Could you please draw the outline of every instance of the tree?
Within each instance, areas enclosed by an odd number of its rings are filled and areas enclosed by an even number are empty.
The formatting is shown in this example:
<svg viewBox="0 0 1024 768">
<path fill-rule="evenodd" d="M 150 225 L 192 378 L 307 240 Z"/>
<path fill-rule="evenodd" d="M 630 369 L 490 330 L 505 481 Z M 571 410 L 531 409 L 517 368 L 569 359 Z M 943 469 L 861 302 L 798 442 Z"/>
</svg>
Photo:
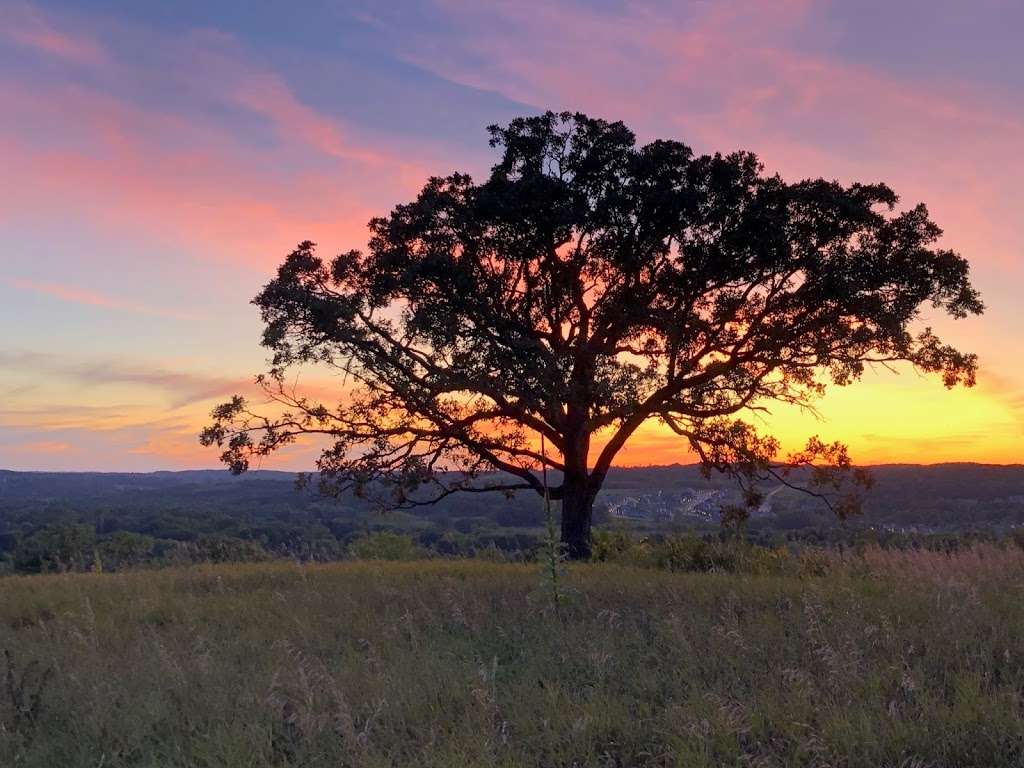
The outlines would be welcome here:
<svg viewBox="0 0 1024 768">
<path fill-rule="evenodd" d="M 14 552 L 14 566 L 17 571 L 42 573 L 49 572 L 62 572 L 72 570 L 85 570 L 92 560 L 96 541 L 95 528 L 90 525 L 69 523 L 49 525 L 37 530 L 23 540 Z"/>
<path fill-rule="evenodd" d="M 628 127 L 578 114 L 550 113 L 488 128 L 501 157 L 482 185 L 462 173 L 429 180 L 416 199 L 371 222 L 368 252 L 348 251 L 326 263 L 309 241 L 300 244 L 254 301 L 266 325 L 262 343 L 273 352 L 269 372 L 257 378 L 276 411 L 261 415 L 239 396 L 217 408 L 201 442 L 225 447 L 222 458 L 235 472 L 304 434 L 322 435 L 330 442 L 318 460 L 320 490 L 375 494 L 398 506 L 418 506 L 457 492 L 544 490 L 537 468 L 548 467 L 558 483 L 549 492 L 561 505 L 561 535 L 570 557 L 587 558 L 593 502 L 617 454 L 643 423 L 657 419 L 678 435 L 707 468 L 733 473 L 744 484 L 749 504 L 757 504 L 754 481 L 804 467 L 811 477 L 798 485 L 833 502 L 840 515 L 852 509 L 838 492 L 840 479 L 859 480 L 842 445 L 811 439 L 806 449 L 779 461 L 779 443 L 740 418 L 776 401 L 811 408 L 827 382 L 850 385 L 869 364 L 908 361 L 922 371 L 939 373 L 947 387 L 975 382 L 976 358 L 942 343 L 928 327 L 912 332 L 925 302 L 957 318 L 983 309 L 961 255 L 935 246 L 941 233 L 922 204 L 899 213 L 896 194 L 885 184 L 842 184 L 821 179 L 786 183 L 748 152 L 696 156 L 684 143 L 659 140 L 640 147 Z M 343 403 L 331 407 L 300 395 L 284 383 L 287 370 L 314 363 L 345 374 Z"/>
</svg>

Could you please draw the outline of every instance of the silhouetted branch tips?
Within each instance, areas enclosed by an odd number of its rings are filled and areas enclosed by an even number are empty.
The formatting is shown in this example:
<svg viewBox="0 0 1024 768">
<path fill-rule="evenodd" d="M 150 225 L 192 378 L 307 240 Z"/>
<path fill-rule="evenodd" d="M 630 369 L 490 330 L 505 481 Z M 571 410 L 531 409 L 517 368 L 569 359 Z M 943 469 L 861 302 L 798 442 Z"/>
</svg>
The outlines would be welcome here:
<svg viewBox="0 0 1024 768">
<path fill-rule="evenodd" d="M 978 358 L 942 342 L 931 329 L 918 327 L 922 305 L 961 318 L 984 310 L 963 256 L 935 245 L 941 233 L 923 204 L 900 210 L 895 192 L 883 183 L 848 185 L 817 178 L 790 183 L 766 171 L 752 152 L 698 155 L 679 141 L 656 141 L 641 147 L 627 126 L 574 113 L 547 113 L 487 129 L 499 158 L 482 184 L 462 173 L 430 178 L 416 198 L 371 221 L 368 248 L 323 260 L 312 242 L 301 242 L 255 299 L 265 325 L 263 343 L 271 352 L 268 372 L 256 380 L 268 403 L 258 411 L 240 396 L 214 410 L 200 441 L 223 449 L 222 461 L 236 472 L 303 436 L 327 440 L 317 462 L 318 491 L 361 495 L 387 506 L 420 506 L 462 492 L 546 491 L 535 467 L 555 469 L 562 479 L 548 494 L 562 505 L 563 538 L 571 557 L 587 556 L 592 505 L 611 465 L 641 425 L 659 419 L 711 470 L 728 472 L 747 490 L 749 509 L 759 482 L 784 482 L 822 499 L 841 517 L 855 512 L 868 481 L 854 468 L 843 446 L 815 440 L 780 462 L 778 440 L 759 434 L 741 418 L 777 402 L 811 410 L 829 383 L 843 387 L 859 379 L 867 366 L 906 363 L 950 386 L 975 384 Z M 301 397 L 285 376 L 302 365 L 332 372 L 346 383 L 336 406 Z M 534 436 L 542 435 L 553 455 L 538 450 Z"/>
</svg>

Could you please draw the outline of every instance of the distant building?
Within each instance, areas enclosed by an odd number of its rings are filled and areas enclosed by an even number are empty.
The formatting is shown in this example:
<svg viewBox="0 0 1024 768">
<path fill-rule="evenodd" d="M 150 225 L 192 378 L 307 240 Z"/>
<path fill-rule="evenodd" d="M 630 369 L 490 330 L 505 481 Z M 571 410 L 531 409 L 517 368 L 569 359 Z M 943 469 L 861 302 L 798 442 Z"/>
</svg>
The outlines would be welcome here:
<svg viewBox="0 0 1024 768">
<path fill-rule="evenodd" d="M 672 490 L 660 490 L 651 493 L 617 497 L 607 500 L 608 515 L 622 519 L 656 522 L 675 522 L 687 519 L 694 519 L 713 522 L 719 520 L 722 506 L 736 495 L 723 490 L 695 489 L 689 487 Z M 774 515 L 773 496 L 786 487 L 781 485 L 766 494 L 756 509 L 752 511 L 752 517 L 768 517 Z"/>
<path fill-rule="evenodd" d="M 654 493 L 620 497 L 608 501 L 608 511 L 611 516 L 623 519 L 642 520 L 654 522 L 671 522 L 688 517 L 709 520 L 717 519 L 724 496 L 724 491 L 684 488 L 672 491 L 660 490 Z"/>
</svg>

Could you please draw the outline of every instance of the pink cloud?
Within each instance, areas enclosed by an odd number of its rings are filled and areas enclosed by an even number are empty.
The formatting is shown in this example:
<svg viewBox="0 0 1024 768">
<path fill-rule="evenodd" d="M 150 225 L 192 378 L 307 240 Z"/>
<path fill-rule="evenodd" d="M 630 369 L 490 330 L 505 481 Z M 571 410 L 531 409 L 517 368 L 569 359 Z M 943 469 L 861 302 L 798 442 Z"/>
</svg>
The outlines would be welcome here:
<svg viewBox="0 0 1024 768">
<path fill-rule="evenodd" d="M 0 276 L 0 282 L 20 291 L 27 291 L 78 304 L 139 314 L 185 320 L 194 319 L 194 315 L 154 307 L 113 297 L 76 286 L 50 282 L 35 281 L 21 278 Z"/>
<path fill-rule="evenodd" d="M 1024 158 L 1006 148 L 1024 145 L 1024 107 L 951 83 L 906 82 L 869 67 L 800 52 L 793 45 L 813 27 L 818 39 L 824 34 L 818 13 L 821 3 L 804 0 L 770 4 L 746 0 L 690 6 L 691 14 L 639 5 L 617 12 L 535 2 L 504 2 L 483 7 L 463 0 L 442 0 L 441 5 L 459 32 L 443 43 L 414 29 L 399 35 L 396 46 L 405 58 L 446 78 L 543 107 L 581 109 L 604 117 L 624 119 L 646 139 L 676 135 L 702 151 L 750 148 L 789 179 L 822 175 L 846 180 L 886 180 L 910 203 L 924 199 L 948 234 L 947 243 L 973 257 L 980 269 L 1019 274 L 1024 237 L 1016 226 L 1019 177 L 1024 174 Z"/>
<path fill-rule="evenodd" d="M 748 0 L 690 5 L 688 14 L 674 4 L 659 10 L 644 4 L 613 11 L 537 2 L 502 2 L 485 7 L 463 0 L 439 0 L 457 34 L 448 35 L 443 44 L 419 30 L 398 31 L 395 47 L 409 60 L 444 77 L 544 107 L 578 109 L 609 118 L 626 120 L 646 140 L 673 135 L 693 144 L 698 151 L 752 149 L 761 156 L 770 172 L 780 171 L 787 179 L 823 176 L 848 181 L 887 181 L 909 205 L 924 200 L 946 233 L 945 243 L 970 257 L 982 289 L 1000 292 L 1008 281 L 1024 279 L 1024 234 L 1019 226 L 1019 180 L 1024 174 L 1024 155 L 1009 148 L 1024 146 L 1024 105 L 956 82 L 918 82 L 819 53 L 802 53 L 796 43 L 812 33 L 821 42 L 831 34 L 815 0 L 769 3 Z"/>
<path fill-rule="evenodd" d="M 96 41 L 80 33 L 73 33 L 58 28 L 54 21 L 35 8 L 26 4 L 5 8 L 4 13 L 4 25 L 0 29 L 0 37 L 4 37 L 21 46 L 35 50 L 36 52 L 66 60 L 74 63 L 95 66 L 103 63 L 106 59 L 103 49 Z"/>
<path fill-rule="evenodd" d="M 0 151 L 7 183 L 0 190 L 0 219 L 25 221 L 59 213 L 121 235 L 127 230 L 140 237 L 267 270 L 301 239 L 314 239 L 330 252 L 364 244 L 368 219 L 415 192 L 429 173 L 418 156 L 356 138 L 343 122 L 322 114 L 297 98 L 282 78 L 251 62 L 230 36 L 200 31 L 180 41 L 154 43 L 158 57 L 174 64 L 151 74 L 154 89 L 186 89 L 197 104 L 193 113 L 136 104 L 115 95 L 117 88 L 48 82 L 30 84 L 0 75 L 0 102 L 17 121 L 0 119 Z M 268 122 L 277 141 L 273 146 L 251 144 L 235 125 L 224 122 L 209 105 L 244 110 Z M 112 55 L 106 70 L 113 84 L 134 76 L 135 62 L 119 62 Z M 47 126 L 44 132 L 26 131 L 26 126 Z"/>
<path fill-rule="evenodd" d="M 351 160 L 378 165 L 394 164 L 396 159 L 370 149 L 353 144 L 343 133 L 335 122 L 321 115 L 298 100 L 280 77 L 268 73 L 243 80 L 231 98 L 239 104 L 270 119 L 277 128 L 278 135 L 285 139 L 299 138 L 310 146 L 327 156 L 342 160 Z"/>
<path fill-rule="evenodd" d="M 780 4 L 741 0 L 685 6 L 634 4 L 616 10 L 536 2 L 502 2 L 484 7 L 464 0 L 439 0 L 454 32 L 441 43 L 431 34 L 397 26 L 395 49 L 410 61 L 445 78 L 545 108 L 580 109 L 605 118 L 625 120 L 646 141 L 656 137 L 679 137 L 701 151 L 756 150 L 770 172 L 779 172 L 789 180 L 821 176 L 843 180 L 889 182 L 909 205 L 923 200 L 945 232 L 944 243 L 970 258 L 977 284 L 992 307 L 983 318 L 958 323 L 938 317 L 937 329 L 952 342 L 983 354 L 982 391 L 993 394 L 984 379 L 988 371 L 1000 369 L 1012 384 L 1000 387 L 1011 403 L 1024 388 L 1024 371 L 1015 345 L 1005 343 L 1024 331 L 1009 303 L 1017 300 L 1010 287 L 1024 279 L 1024 237 L 1018 224 L 1024 157 L 1010 148 L 1024 146 L 1024 105 L 961 82 L 914 80 L 818 52 L 809 54 L 800 44 L 812 33 L 823 52 L 833 31 L 823 22 L 821 2 L 802 0 Z M 652 433 L 636 441 L 641 454 L 661 450 L 661 437 Z"/>
<path fill-rule="evenodd" d="M 972 258 L 984 293 L 1006 291 L 1022 278 L 1018 188 L 1024 161 L 1012 148 L 1024 145 L 1024 108 L 950 83 L 915 83 L 819 54 L 800 53 L 794 45 L 822 5 L 812 0 L 767 3 L 745 0 L 679 5 L 628 4 L 624 12 L 538 2 L 439 0 L 458 32 L 441 40 L 417 29 L 399 36 L 395 52 L 442 77 L 543 108 L 577 108 L 629 122 L 644 139 L 676 135 L 703 151 L 747 147 L 789 178 L 823 175 L 850 180 L 887 180 L 911 203 L 923 198 L 947 232 L 947 242 Z M 364 244 L 367 219 L 414 195 L 427 175 L 465 166 L 464 157 L 442 157 L 424 144 L 397 147 L 307 103 L 286 82 L 224 32 L 198 31 L 174 40 L 152 36 L 147 62 L 118 58 L 116 45 L 105 47 L 87 29 L 18 5 L 0 30 L 0 37 L 28 51 L 89 70 L 88 86 L 0 75 L 0 221 L 24 232 L 50 233 L 83 222 L 101 232 L 74 257 L 102 269 L 102 242 L 137 242 L 139 271 L 161 244 L 198 259 L 219 259 L 267 274 L 299 239 L 314 239 L 325 253 Z M 195 433 L 211 400 L 249 386 L 244 379 L 115 360 L 65 362 L 34 363 L 87 400 L 126 388 L 156 396 L 157 404 L 76 415 L 20 412 L 0 419 L 53 432 L 70 429 L 68 456 L 119 456 L 135 466 L 210 466 L 214 454 L 195 445 Z M 1017 407 L 1024 371 L 996 317 L 1022 331 L 1013 309 L 994 309 L 991 315 L 968 326 L 963 345 L 987 344 L 985 364 L 1004 373 L 1005 381 L 980 389 Z M 65 283 L 54 267 L 54 276 L 6 278 L 14 288 L 108 310 L 181 317 L 177 313 Z M 679 447 L 674 437 L 644 432 L 624 461 L 673 460 Z M 141 103 L 131 96 L 141 81 L 164 99 Z M 323 399 L 333 403 L 334 388 L 323 385 Z"/>
<path fill-rule="evenodd" d="M 8 178 L 19 181 L 0 188 L 0 206 L 9 218 L 30 219 L 44 211 L 84 219 L 112 233 L 134 232 L 138 235 L 229 260 L 261 265 L 264 270 L 278 262 L 295 243 L 308 238 L 335 244 L 337 248 L 357 246 L 365 240 L 365 223 L 379 210 L 367 201 L 386 194 L 370 175 L 353 168 L 350 173 L 266 168 L 266 155 L 237 146 L 227 136 L 208 132 L 209 126 L 190 124 L 174 116 L 152 114 L 99 93 L 68 87 L 57 92 L 37 93 L 0 83 L 0 101 L 34 121 L 65 120 L 76 125 L 75 141 L 66 146 L 38 146 L 21 135 L 0 136 Z"/>
</svg>

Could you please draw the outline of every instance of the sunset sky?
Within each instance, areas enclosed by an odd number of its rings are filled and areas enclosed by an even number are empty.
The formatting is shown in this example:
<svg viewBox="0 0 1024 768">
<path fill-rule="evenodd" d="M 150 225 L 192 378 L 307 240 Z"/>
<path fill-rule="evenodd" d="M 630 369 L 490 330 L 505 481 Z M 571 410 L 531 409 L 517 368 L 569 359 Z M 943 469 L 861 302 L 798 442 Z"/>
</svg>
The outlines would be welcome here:
<svg viewBox="0 0 1024 768">
<path fill-rule="evenodd" d="M 789 181 L 811 176 L 891 184 L 907 206 L 923 200 L 945 232 L 943 244 L 967 255 L 988 310 L 981 318 L 933 323 L 944 339 L 981 356 L 978 387 L 952 391 L 907 369 L 870 371 L 854 386 L 830 391 L 817 418 L 779 408 L 763 422 L 791 448 L 813 435 L 846 441 L 857 462 L 1024 461 L 1024 45 L 1024 4 L 1017 0 L 715 0 L 561 2 L 452 0 L 261 2 L 254 0 L 78 0 L 31 3 L 0 1 L 0 443 L 0 469 L 143 470 L 215 467 L 215 451 L 198 446 L 196 435 L 212 405 L 248 385 L 264 363 L 257 312 L 248 302 L 295 243 L 310 238 L 327 254 L 365 245 L 367 220 L 414 196 L 427 176 L 461 169 L 481 178 L 493 160 L 484 126 L 548 108 L 626 121 L 640 139 L 679 138 L 701 152 L 749 149 Z M 620 458 L 625 465 L 693 461 L 679 441 L 652 424 Z M 267 466 L 305 469 L 311 451 L 296 448 Z"/>
</svg>

